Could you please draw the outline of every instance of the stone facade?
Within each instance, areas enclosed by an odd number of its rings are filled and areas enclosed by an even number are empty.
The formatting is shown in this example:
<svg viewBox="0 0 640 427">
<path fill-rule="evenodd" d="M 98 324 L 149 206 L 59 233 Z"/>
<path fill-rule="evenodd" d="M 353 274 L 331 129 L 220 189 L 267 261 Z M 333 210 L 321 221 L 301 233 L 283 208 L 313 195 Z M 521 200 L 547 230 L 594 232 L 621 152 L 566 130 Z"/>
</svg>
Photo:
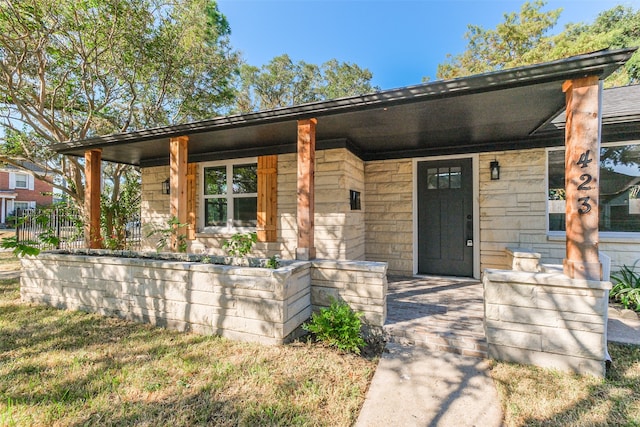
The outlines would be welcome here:
<svg viewBox="0 0 640 427">
<path fill-rule="evenodd" d="M 365 253 L 364 217 L 366 204 L 364 198 L 364 162 L 345 148 L 317 151 L 315 179 L 316 190 L 315 207 L 315 244 L 318 258 L 346 260 L 363 260 Z M 278 155 L 278 205 L 277 242 L 255 244 L 253 255 L 267 257 L 277 254 L 284 259 L 294 259 L 297 242 L 297 222 L 296 218 L 297 200 L 297 170 L 295 154 Z M 169 175 L 168 166 L 146 168 L 142 169 L 142 214 L 143 222 L 149 229 L 152 225 L 165 226 L 169 218 L 169 196 L 161 194 L 161 184 Z M 232 235 L 227 233 L 214 234 L 210 233 L 203 233 L 198 229 L 195 245 L 206 248 L 209 253 L 217 255 L 223 254 L 222 243 Z M 350 210 L 349 190 L 359 191 L 362 196 L 362 210 Z M 143 249 L 154 249 L 156 240 L 150 238 L 143 241 Z M 200 192 L 200 177 L 196 175 L 196 195 Z M 196 201 L 196 212 L 199 212 L 199 197 Z"/>
<path fill-rule="evenodd" d="M 316 195 L 315 242 L 318 259 L 365 260 L 388 262 L 390 273 L 398 275 L 412 275 L 414 262 L 413 233 L 413 196 L 414 180 L 412 159 L 389 160 L 365 162 L 346 149 L 319 150 L 316 154 Z M 478 155 L 480 170 L 475 172 L 478 186 L 480 272 L 488 268 L 510 268 L 509 259 L 504 250 L 508 247 L 516 247 L 540 253 L 542 263 L 560 264 L 565 256 L 565 241 L 563 237 L 549 235 L 547 228 L 546 149 L 531 149 L 487 153 Z M 278 155 L 278 242 L 257 244 L 254 253 L 257 257 L 278 254 L 285 259 L 294 259 L 297 240 L 296 205 L 296 154 Z M 161 194 L 160 185 L 168 175 L 168 167 L 143 168 L 143 222 L 165 223 L 169 216 L 169 197 Z M 616 271 L 624 264 L 631 265 L 638 259 L 637 240 L 628 237 L 601 238 L 600 249 L 612 257 L 612 271 Z M 220 246 L 229 235 L 198 234 L 198 241 L 215 253 L 222 253 Z M 357 211 L 350 210 L 349 189 L 361 192 L 362 209 Z M 496 158 L 502 166 L 500 179 L 491 181 L 488 164 Z M 150 240 L 146 248 L 154 248 Z"/>
<path fill-rule="evenodd" d="M 365 166 L 365 182 L 367 206 L 365 217 L 365 238 L 366 246 L 365 259 L 375 261 L 384 261 L 388 263 L 390 274 L 409 275 L 413 274 L 413 167 L 411 159 L 367 162 Z"/>
<path fill-rule="evenodd" d="M 604 376 L 607 356 L 606 337 L 609 282 L 574 280 L 560 273 L 540 273 L 519 271 L 485 270 L 483 277 L 485 313 L 485 333 L 491 358 L 598 376 Z"/>
</svg>

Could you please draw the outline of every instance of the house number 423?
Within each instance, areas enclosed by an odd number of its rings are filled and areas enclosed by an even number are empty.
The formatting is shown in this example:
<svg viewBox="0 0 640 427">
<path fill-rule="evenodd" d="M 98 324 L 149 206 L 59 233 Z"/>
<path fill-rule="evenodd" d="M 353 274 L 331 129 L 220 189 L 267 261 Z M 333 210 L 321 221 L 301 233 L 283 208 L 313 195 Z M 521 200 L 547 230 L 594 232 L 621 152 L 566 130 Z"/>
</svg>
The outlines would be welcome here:
<svg viewBox="0 0 640 427">
<path fill-rule="evenodd" d="M 580 176 L 580 183 L 577 187 L 578 191 L 585 191 L 590 190 L 593 188 L 589 185 L 593 179 L 590 174 L 586 173 L 581 175 Z M 592 207 L 590 203 L 590 197 L 586 196 L 578 198 L 579 207 L 577 211 L 581 214 L 585 214 L 591 211 Z M 581 154 L 579 160 L 575 163 L 582 168 L 585 168 L 594 160 L 590 158 L 590 150 L 588 150 Z"/>
</svg>

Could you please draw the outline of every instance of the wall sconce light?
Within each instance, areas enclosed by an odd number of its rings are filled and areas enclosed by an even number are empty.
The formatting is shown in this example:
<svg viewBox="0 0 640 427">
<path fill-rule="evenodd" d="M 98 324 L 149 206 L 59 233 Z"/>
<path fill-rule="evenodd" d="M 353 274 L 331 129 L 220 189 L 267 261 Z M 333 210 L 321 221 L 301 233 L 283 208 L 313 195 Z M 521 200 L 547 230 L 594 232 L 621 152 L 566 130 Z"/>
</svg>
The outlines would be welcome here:
<svg viewBox="0 0 640 427">
<path fill-rule="evenodd" d="M 162 194 L 169 195 L 170 193 L 170 178 L 167 178 L 166 180 L 162 182 Z"/>
<path fill-rule="evenodd" d="M 491 180 L 499 180 L 500 178 L 500 168 L 499 163 L 497 160 L 493 160 L 495 161 L 490 162 L 490 172 Z"/>
</svg>

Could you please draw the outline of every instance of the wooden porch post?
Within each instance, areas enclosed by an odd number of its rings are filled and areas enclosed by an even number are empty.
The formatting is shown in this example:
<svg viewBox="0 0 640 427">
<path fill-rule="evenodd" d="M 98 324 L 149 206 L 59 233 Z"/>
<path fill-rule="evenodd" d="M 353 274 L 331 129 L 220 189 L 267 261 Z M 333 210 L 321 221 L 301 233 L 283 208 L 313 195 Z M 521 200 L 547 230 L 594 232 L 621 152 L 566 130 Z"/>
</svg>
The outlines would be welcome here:
<svg viewBox="0 0 640 427">
<path fill-rule="evenodd" d="M 298 244 L 296 251 L 296 258 L 300 260 L 310 260 L 315 258 L 316 252 L 314 245 L 314 215 L 315 211 L 314 202 L 314 195 L 315 191 L 314 184 L 315 150 L 315 131 L 317 119 L 298 120 L 297 143 L 297 210 Z"/>
<path fill-rule="evenodd" d="M 180 224 L 186 224 L 188 219 L 187 192 L 187 177 L 188 173 L 187 166 L 188 149 L 187 151 L 188 139 L 187 135 L 170 139 L 170 215 L 178 220 Z M 171 248 L 174 252 L 178 250 L 178 242 L 174 233 L 171 243 Z M 180 235 L 187 235 L 186 227 L 181 227 L 176 234 Z"/>
<path fill-rule="evenodd" d="M 102 240 L 100 230 L 100 217 L 101 213 L 100 209 L 101 189 L 101 149 L 94 149 L 85 151 L 85 210 L 88 216 L 88 221 L 85 227 L 85 243 L 88 248 L 95 249 L 102 247 Z"/>
<path fill-rule="evenodd" d="M 601 280 L 601 267 L 598 251 L 599 191 L 601 104 L 601 85 L 596 75 L 566 81 L 563 86 L 563 90 L 566 94 L 565 168 L 566 214 L 566 258 L 564 262 L 564 274 L 572 278 L 594 280 Z"/>
</svg>

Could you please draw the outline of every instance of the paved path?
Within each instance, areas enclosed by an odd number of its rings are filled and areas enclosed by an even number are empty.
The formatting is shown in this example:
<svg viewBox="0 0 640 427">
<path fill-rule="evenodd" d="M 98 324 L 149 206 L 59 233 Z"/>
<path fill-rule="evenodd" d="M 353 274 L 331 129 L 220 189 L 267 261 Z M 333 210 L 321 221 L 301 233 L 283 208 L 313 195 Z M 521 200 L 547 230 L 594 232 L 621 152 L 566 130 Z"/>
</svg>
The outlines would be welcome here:
<svg viewBox="0 0 640 427">
<path fill-rule="evenodd" d="M 487 372 L 488 364 L 487 360 L 444 352 L 440 352 L 417 346 L 405 346 L 390 343 L 380 361 L 356 425 L 357 427 L 426 426 L 454 426 L 458 427 L 473 426 L 491 427 L 502 425 L 502 414 L 496 388 Z"/>
<path fill-rule="evenodd" d="M 607 332 L 608 341 L 611 342 L 626 344 L 640 345 L 640 320 L 637 315 L 628 312 L 624 315 L 617 310 L 610 308 Z"/>
</svg>

